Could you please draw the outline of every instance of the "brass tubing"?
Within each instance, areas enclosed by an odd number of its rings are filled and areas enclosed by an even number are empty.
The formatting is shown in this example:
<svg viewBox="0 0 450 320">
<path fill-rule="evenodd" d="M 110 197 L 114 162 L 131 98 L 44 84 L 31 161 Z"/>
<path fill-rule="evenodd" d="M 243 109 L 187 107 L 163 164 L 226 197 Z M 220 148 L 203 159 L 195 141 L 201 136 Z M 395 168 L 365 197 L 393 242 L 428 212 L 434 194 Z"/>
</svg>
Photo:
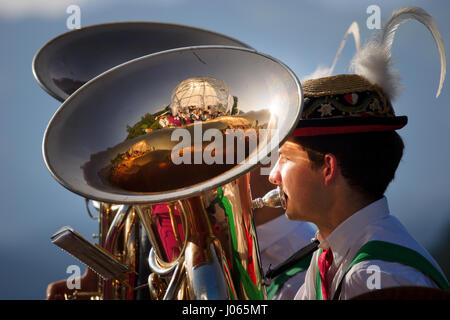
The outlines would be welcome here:
<svg viewBox="0 0 450 320">
<path fill-rule="evenodd" d="M 143 206 L 139 205 L 138 204 L 135 208 L 138 215 L 143 224 L 144 228 L 157 255 L 161 258 L 165 256 L 161 250 L 161 246 L 159 244 L 158 238 L 153 229 L 153 223 L 151 219 L 151 215 L 145 213 Z"/>
<path fill-rule="evenodd" d="M 176 223 L 176 219 L 174 213 L 174 205 L 171 203 L 167 205 L 169 213 L 171 224 L 174 235 L 175 238 L 178 245 L 179 250 L 181 251 L 183 244 L 181 241 L 180 236 L 178 231 L 178 227 Z"/>
</svg>

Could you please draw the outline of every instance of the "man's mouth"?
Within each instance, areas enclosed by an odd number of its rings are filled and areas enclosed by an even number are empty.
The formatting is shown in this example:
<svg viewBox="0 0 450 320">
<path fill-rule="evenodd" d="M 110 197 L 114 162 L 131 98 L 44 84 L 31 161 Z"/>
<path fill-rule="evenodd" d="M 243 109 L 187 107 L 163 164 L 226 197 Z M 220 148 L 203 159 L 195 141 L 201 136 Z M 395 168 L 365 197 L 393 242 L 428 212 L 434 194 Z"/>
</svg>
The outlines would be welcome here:
<svg viewBox="0 0 450 320">
<path fill-rule="evenodd" d="M 280 192 L 280 196 L 283 208 L 286 209 L 288 200 L 288 197 L 286 193 L 283 189 L 284 188 L 279 187 Z"/>
<path fill-rule="evenodd" d="M 282 187 L 280 187 L 281 192 L 287 200 L 288 196 L 284 188 Z"/>
</svg>

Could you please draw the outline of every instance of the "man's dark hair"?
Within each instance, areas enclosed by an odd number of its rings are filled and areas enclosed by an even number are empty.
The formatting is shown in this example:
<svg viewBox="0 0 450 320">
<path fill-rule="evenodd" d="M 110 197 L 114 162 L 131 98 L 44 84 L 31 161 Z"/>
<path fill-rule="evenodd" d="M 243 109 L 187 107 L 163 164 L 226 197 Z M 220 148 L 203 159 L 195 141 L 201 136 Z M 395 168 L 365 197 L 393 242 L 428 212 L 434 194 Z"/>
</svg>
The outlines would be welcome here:
<svg viewBox="0 0 450 320">
<path fill-rule="evenodd" d="M 305 137 L 298 137 L 294 138 L 294 142 L 300 144 L 306 151 L 314 169 L 322 167 L 324 163 L 324 155 L 328 153 L 333 154 L 336 158 L 342 174 L 347 180 L 349 184 L 364 195 L 378 199 L 382 197 L 389 183 L 394 179 L 395 173 L 403 154 L 404 145 L 400 136 L 394 131 L 386 132 L 374 132 Z"/>
</svg>

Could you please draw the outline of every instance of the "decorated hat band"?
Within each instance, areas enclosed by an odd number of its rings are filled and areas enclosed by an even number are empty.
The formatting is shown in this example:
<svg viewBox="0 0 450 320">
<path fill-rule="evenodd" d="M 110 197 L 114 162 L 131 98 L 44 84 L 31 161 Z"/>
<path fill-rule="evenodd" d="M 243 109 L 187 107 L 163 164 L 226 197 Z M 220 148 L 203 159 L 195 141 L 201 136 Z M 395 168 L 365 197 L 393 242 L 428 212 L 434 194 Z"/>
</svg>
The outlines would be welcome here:
<svg viewBox="0 0 450 320">
<path fill-rule="evenodd" d="M 300 120 L 292 136 L 307 136 L 337 134 L 378 131 L 388 131 L 400 129 L 407 124 L 407 116 L 396 116 L 390 102 L 377 85 L 372 84 L 361 76 L 353 74 L 340 75 L 309 80 L 303 82 L 304 102 Z"/>
</svg>

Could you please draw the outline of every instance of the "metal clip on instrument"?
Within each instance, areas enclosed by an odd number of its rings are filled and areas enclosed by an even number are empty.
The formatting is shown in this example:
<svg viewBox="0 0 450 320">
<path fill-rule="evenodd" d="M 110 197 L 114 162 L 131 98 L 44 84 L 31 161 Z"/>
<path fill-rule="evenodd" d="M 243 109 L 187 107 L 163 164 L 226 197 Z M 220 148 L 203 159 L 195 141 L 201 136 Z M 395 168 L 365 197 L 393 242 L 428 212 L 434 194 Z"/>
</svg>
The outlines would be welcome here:
<svg viewBox="0 0 450 320">
<path fill-rule="evenodd" d="M 268 207 L 277 208 L 281 207 L 286 210 L 286 200 L 284 195 L 279 186 L 277 188 L 270 191 L 263 197 L 252 200 L 252 209 L 257 209 L 262 208 L 266 206 Z"/>
<path fill-rule="evenodd" d="M 85 264 L 99 275 L 105 280 L 118 279 L 116 280 L 126 281 L 126 273 L 129 271 L 127 266 L 121 263 L 110 253 L 104 249 L 91 243 L 80 235 L 70 227 L 66 226 L 57 231 L 51 238 L 53 243 Z"/>
</svg>

